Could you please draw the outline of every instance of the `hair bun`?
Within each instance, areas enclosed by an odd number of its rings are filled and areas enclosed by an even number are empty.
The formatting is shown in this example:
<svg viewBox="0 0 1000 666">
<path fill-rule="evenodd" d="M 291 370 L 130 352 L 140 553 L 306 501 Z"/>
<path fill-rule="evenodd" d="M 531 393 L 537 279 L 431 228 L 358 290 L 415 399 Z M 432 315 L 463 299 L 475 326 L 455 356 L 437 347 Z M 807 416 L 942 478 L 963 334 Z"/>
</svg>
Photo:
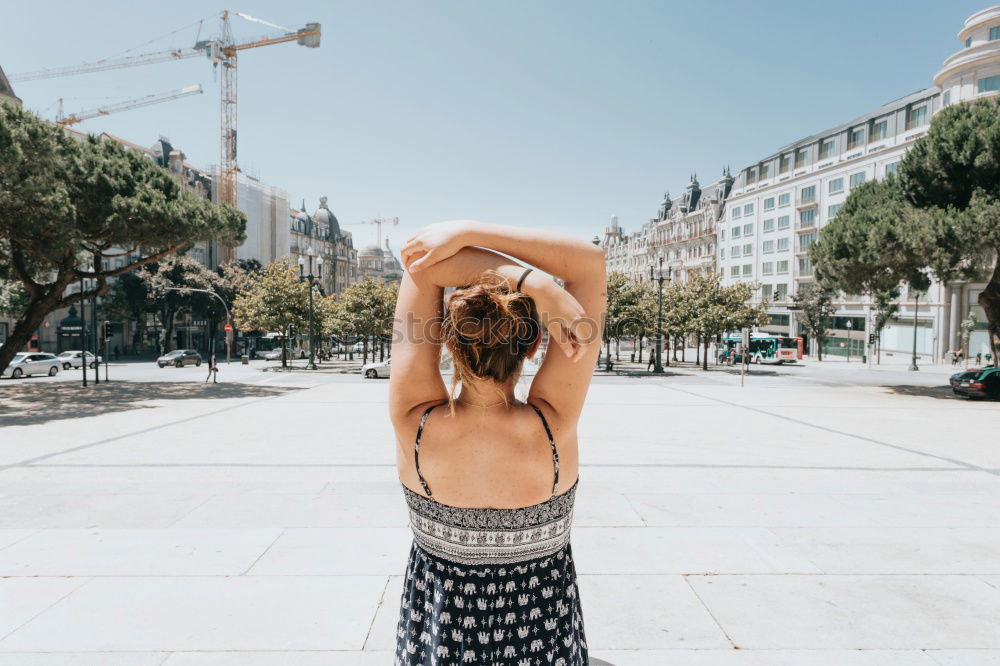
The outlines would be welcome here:
<svg viewBox="0 0 1000 666">
<path fill-rule="evenodd" d="M 521 363 L 537 341 L 541 332 L 534 301 L 527 295 L 511 290 L 505 278 L 494 273 L 486 273 L 478 283 L 456 289 L 449 298 L 442 328 L 444 340 L 455 361 L 456 367 L 455 381 L 467 377 L 488 378 L 502 383 L 520 369 Z"/>
</svg>

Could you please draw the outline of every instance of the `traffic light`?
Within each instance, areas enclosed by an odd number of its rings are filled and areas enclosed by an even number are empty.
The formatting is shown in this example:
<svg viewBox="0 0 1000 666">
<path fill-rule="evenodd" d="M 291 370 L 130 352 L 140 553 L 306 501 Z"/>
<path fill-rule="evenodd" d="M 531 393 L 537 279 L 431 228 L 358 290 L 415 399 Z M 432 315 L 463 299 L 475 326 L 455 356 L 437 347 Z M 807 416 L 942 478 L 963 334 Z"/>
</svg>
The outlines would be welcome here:
<svg viewBox="0 0 1000 666">
<path fill-rule="evenodd" d="M 112 321 L 104 321 L 101 331 L 101 335 L 104 340 L 109 340 L 112 336 Z"/>
</svg>

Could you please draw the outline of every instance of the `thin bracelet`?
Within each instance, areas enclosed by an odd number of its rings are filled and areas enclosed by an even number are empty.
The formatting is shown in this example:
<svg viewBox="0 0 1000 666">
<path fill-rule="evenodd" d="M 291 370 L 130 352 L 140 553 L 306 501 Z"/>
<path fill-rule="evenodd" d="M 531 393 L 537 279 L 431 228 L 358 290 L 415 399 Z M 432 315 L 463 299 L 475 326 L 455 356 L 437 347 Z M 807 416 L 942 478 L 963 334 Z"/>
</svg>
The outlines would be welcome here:
<svg viewBox="0 0 1000 666">
<path fill-rule="evenodd" d="M 516 287 L 515 292 L 521 292 L 524 281 L 530 272 L 531 273 L 533 270 L 533 268 L 527 268 L 523 273 L 520 278 L 518 282 Z"/>
</svg>

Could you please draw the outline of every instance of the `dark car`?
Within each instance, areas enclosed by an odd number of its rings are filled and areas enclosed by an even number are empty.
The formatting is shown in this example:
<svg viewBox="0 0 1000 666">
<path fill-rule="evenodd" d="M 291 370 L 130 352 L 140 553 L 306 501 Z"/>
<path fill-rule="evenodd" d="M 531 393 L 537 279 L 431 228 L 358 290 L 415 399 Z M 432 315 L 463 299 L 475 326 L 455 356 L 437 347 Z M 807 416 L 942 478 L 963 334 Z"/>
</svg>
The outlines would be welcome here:
<svg viewBox="0 0 1000 666">
<path fill-rule="evenodd" d="M 161 368 L 171 365 L 175 367 L 182 367 L 186 365 L 191 365 L 200 366 L 202 359 L 201 355 L 195 350 L 188 349 L 186 350 L 174 350 L 162 356 L 157 359 L 157 365 Z"/>
<path fill-rule="evenodd" d="M 1000 399 L 1000 368 L 996 367 L 969 370 L 951 375 L 950 381 L 954 394 L 971 398 L 987 398 Z"/>
</svg>

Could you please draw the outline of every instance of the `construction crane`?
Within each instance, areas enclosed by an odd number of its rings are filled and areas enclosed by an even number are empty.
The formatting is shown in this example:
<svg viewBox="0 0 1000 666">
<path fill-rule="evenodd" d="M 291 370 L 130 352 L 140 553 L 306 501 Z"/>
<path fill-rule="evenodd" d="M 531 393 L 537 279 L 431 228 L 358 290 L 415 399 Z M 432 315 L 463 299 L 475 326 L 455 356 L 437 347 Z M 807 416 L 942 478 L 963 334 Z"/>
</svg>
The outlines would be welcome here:
<svg viewBox="0 0 1000 666">
<path fill-rule="evenodd" d="M 382 224 L 388 224 L 392 226 L 397 226 L 399 223 L 399 217 L 385 218 L 377 217 L 373 219 L 352 223 L 348 223 L 344 226 L 366 225 L 371 224 L 377 225 L 378 248 L 382 247 Z"/>
<path fill-rule="evenodd" d="M 292 41 L 309 48 L 320 47 L 321 28 L 318 22 L 309 22 L 302 28 L 295 30 L 241 13 L 224 10 L 221 14 L 221 30 L 219 39 L 198 41 L 191 47 L 102 60 L 73 66 L 32 71 L 9 77 L 13 81 L 25 81 L 74 75 L 185 59 L 202 55 L 216 66 L 221 66 L 222 78 L 220 89 L 220 159 L 217 190 L 219 202 L 237 206 L 237 56 L 240 51 Z M 263 36 L 257 39 L 238 43 L 234 39 L 230 22 L 230 16 L 237 16 L 245 20 L 283 31 L 279 34 Z M 219 258 L 225 261 L 235 259 L 235 248 L 223 247 Z"/>
<path fill-rule="evenodd" d="M 59 100 L 60 110 L 56 122 L 65 126 L 72 125 L 93 118 L 119 112 L 143 107 L 193 95 L 203 94 L 203 90 L 201 84 L 196 84 L 179 89 L 161 93 L 153 94 L 100 107 L 90 110 L 63 115 L 62 110 L 62 99 Z"/>
</svg>

